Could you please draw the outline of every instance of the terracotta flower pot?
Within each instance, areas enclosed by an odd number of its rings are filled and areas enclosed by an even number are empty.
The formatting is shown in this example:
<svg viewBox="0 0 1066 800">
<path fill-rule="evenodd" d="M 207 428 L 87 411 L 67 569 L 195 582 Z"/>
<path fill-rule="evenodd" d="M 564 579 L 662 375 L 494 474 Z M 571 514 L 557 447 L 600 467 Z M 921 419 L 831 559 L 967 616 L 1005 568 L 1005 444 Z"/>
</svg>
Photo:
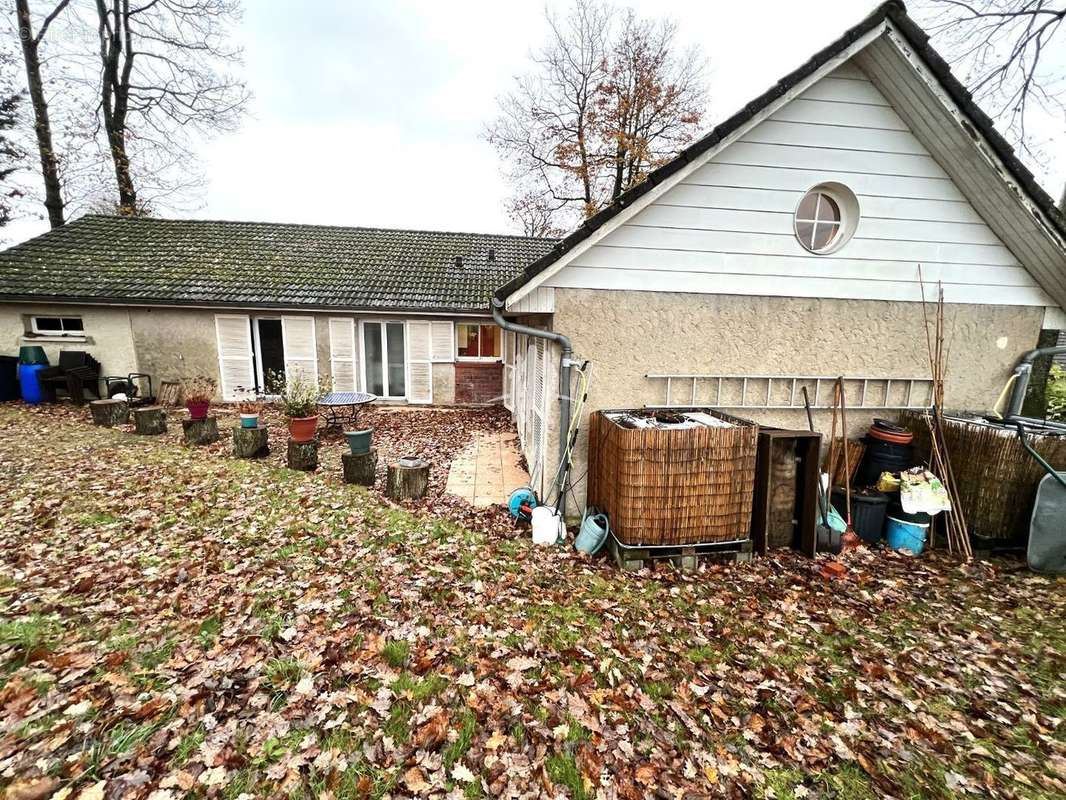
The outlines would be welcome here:
<svg viewBox="0 0 1066 800">
<path fill-rule="evenodd" d="M 293 441 L 300 442 L 307 442 L 314 439 L 317 428 L 318 419 L 317 416 L 299 418 L 295 417 L 289 419 L 289 429 L 290 437 Z"/>
<path fill-rule="evenodd" d="M 206 419 L 210 405 L 209 401 L 189 401 L 185 404 L 192 420 L 201 420 Z"/>
</svg>

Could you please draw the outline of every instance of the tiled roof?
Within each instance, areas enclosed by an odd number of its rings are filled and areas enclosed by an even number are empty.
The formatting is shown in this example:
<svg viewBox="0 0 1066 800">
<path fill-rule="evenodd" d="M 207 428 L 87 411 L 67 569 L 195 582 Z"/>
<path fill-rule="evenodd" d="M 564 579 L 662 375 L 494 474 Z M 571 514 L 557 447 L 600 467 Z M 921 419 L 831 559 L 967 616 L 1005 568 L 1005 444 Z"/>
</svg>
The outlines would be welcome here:
<svg viewBox="0 0 1066 800">
<path fill-rule="evenodd" d="M 0 253 L 0 299 L 63 300 L 167 304 L 445 311 L 485 311 L 492 292 L 550 249 L 554 241 L 518 236 L 287 224 L 128 218 L 88 215 Z"/>
</svg>

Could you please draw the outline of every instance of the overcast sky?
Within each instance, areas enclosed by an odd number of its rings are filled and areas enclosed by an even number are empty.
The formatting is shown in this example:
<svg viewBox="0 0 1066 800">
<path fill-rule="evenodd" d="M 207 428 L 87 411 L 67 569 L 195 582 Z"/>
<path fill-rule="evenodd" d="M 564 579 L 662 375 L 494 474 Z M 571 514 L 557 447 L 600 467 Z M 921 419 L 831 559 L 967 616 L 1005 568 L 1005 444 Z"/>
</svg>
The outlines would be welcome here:
<svg viewBox="0 0 1066 800">
<path fill-rule="evenodd" d="M 204 146 L 204 164 L 210 180 L 200 209 L 182 216 L 475 231 L 513 231 L 503 209 L 507 191 L 494 150 L 482 139 L 483 124 L 495 115 L 495 98 L 510 89 L 514 76 L 528 70 L 528 53 L 546 39 L 543 1 L 476 2 L 315 0 L 294 6 L 291 0 L 245 0 L 246 14 L 238 32 L 245 49 L 245 77 L 256 98 L 242 130 Z M 765 0 L 755 3 L 696 2 L 680 0 L 633 0 L 632 5 L 643 14 L 676 18 L 685 43 L 699 43 L 710 60 L 710 123 L 722 120 L 863 17 L 877 4 L 872 0 Z M 1043 178 L 1048 186 L 1060 186 L 1064 171 L 1054 164 Z M 44 229 L 37 223 L 18 225 L 17 239 Z"/>
</svg>

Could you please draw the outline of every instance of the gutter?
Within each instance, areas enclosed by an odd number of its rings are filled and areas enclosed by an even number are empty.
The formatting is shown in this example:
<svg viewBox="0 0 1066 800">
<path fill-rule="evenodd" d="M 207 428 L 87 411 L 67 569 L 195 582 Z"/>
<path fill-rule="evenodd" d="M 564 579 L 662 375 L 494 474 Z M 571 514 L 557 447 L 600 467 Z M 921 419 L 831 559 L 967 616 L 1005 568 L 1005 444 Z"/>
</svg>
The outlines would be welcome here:
<svg viewBox="0 0 1066 800">
<path fill-rule="evenodd" d="M 554 342 L 560 345 L 562 351 L 559 372 L 560 389 L 559 400 L 560 421 L 559 442 L 559 458 L 561 466 L 567 455 L 571 412 L 571 399 L 570 395 L 573 348 L 570 339 L 561 333 L 539 329 L 508 321 L 501 315 L 506 303 L 497 294 L 491 298 L 491 308 L 493 320 L 501 329 Z M 560 516 L 565 518 L 565 508 L 566 498 L 564 485 L 568 478 L 567 471 L 559 469 L 557 489 L 558 493 L 557 510 Z"/>
</svg>

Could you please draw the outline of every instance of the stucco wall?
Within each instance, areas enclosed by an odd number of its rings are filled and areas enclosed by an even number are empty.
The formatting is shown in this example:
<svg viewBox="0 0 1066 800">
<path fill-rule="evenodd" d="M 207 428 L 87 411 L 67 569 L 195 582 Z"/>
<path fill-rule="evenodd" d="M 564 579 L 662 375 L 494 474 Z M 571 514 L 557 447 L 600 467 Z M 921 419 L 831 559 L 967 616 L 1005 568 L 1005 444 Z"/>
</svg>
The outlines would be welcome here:
<svg viewBox="0 0 1066 800">
<path fill-rule="evenodd" d="M 214 312 L 196 309 L 138 308 L 130 311 L 134 340 L 142 370 L 151 374 L 157 388 L 162 380 L 179 380 L 204 375 L 219 381 L 219 373 Z"/>
<path fill-rule="evenodd" d="M 551 327 L 571 337 L 577 359 L 592 361 L 593 376 L 582 431 L 587 432 L 587 412 L 600 408 L 633 407 L 664 402 L 663 385 L 644 378 L 647 373 L 772 374 L 916 377 L 929 374 L 921 304 L 897 302 L 683 294 L 679 293 L 556 289 L 556 310 Z M 951 408 L 988 409 L 994 403 L 1020 353 L 1036 345 L 1042 321 L 1042 309 L 983 305 L 949 305 L 946 310 L 949 358 L 946 400 Z M 804 412 L 744 410 L 734 412 L 763 424 L 792 428 L 807 428 Z M 558 405 L 549 394 L 549 456 L 554 459 L 558 445 Z M 572 475 L 583 476 L 587 461 L 587 435 L 581 433 Z M 878 413 L 855 411 L 848 419 L 852 434 L 862 431 Z M 828 437 L 830 417 L 827 411 L 815 412 L 815 426 Z M 575 492 L 584 503 L 584 481 Z"/>
<path fill-rule="evenodd" d="M 78 350 L 87 352 L 100 362 L 104 375 L 124 374 L 138 370 L 138 358 L 134 347 L 130 315 L 127 309 L 95 306 L 78 306 L 47 304 L 0 304 L 0 354 L 17 355 L 22 344 L 39 344 L 44 347 L 50 363 L 57 364 L 60 350 Z M 79 316 L 83 320 L 85 339 L 43 339 L 26 335 L 31 328 L 29 318 L 34 315 L 45 316 Z"/>
</svg>

